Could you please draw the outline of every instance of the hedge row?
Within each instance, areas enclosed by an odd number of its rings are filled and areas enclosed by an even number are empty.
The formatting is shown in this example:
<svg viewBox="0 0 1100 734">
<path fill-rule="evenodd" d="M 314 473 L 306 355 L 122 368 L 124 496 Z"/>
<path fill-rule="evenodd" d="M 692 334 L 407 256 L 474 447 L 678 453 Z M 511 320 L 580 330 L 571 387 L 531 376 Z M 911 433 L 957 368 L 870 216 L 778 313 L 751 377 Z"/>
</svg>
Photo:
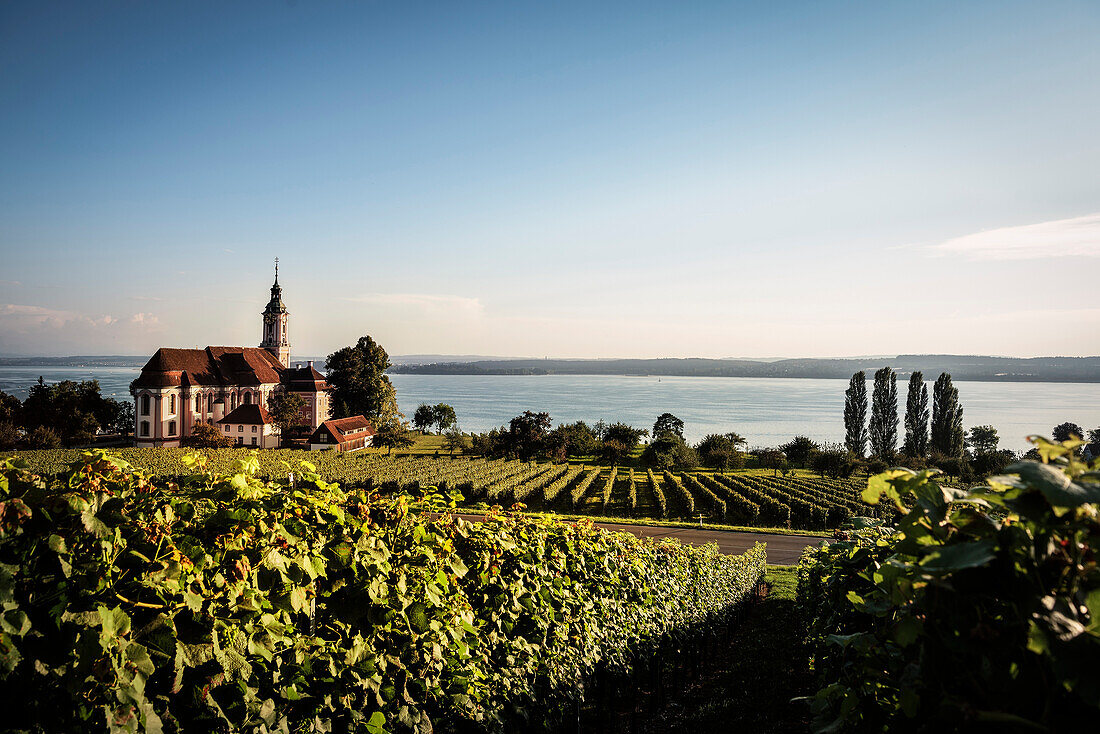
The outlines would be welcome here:
<svg viewBox="0 0 1100 734">
<path fill-rule="evenodd" d="M 205 472 L 201 457 L 187 460 L 192 475 L 179 480 L 153 479 L 102 452 L 93 452 L 62 479 L 42 479 L 11 459 L 0 462 L 0 681 L 5 695 L 5 728 L 35 731 L 348 731 L 513 730 L 551 726 L 584 695 L 584 681 L 597 671 L 627 672 L 652 649 L 729 621 L 762 578 L 766 556 L 762 544 L 739 557 L 670 542 L 655 542 L 575 524 L 491 514 L 481 523 L 466 523 L 446 513 L 449 502 L 440 495 L 379 497 L 329 484 L 302 462 L 297 489 L 258 479 L 256 460 L 242 462 L 229 477 Z"/>
</svg>

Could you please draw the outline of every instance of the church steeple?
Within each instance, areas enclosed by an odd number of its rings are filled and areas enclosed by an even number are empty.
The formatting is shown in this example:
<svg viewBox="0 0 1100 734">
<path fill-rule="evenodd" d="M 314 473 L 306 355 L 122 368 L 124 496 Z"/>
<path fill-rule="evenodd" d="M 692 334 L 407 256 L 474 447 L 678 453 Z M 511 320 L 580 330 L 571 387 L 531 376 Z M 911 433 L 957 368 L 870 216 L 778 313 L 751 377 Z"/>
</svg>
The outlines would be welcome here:
<svg viewBox="0 0 1100 734">
<path fill-rule="evenodd" d="M 262 314 L 263 318 L 263 340 L 259 346 L 274 354 L 284 366 L 289 366 L 289 354 L 290 350 L 287 327 L 289 314 L 282 300 L 282 289 L 278 281 L 278 258 L 275 258 L 275 279 L 271 289 L 271 298 Z"/>
</svg>

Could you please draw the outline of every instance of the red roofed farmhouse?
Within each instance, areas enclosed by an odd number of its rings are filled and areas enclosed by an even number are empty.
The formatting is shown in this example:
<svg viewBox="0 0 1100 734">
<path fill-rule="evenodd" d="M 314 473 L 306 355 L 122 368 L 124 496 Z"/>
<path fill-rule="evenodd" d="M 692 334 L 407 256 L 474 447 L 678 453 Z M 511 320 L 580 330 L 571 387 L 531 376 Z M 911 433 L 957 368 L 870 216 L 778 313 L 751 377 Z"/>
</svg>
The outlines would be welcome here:
<svg viewBox="0 0 1100 734">
<path fill-rule="evenodd" d="M 310 450 L 332 450 L 343 452 L 353 451 L 371 445 L 375 430 L 370 421 L 361 415 L 344 418 L 324 421 L 309 438 Z"/>
<path fill-rule="evenodd" d="M 180 446 L 181 439 L 189 435 L 197 423 L 219 424 L 243 406 L 255 405 L 260 409 L 255 415 L 267 415 L 268 401 L 273 394 L 282 391 L 297 392 L 306 403 L 301 413 L 302 423 L 314 430 L 329 418 L 329 385 L 311 363 L 291 368 L 287 327 L 289 314 L 282 300 L 276 263 L 275 282 L 271 289 L 271 298 L 263 313 L 263 339 L 259 347 L 207 347 L 203 349 L 161 348 L 153 355 L 131 387 L 136 413 L 135 442 L 137 446 Z M 267 426 L 268 435 L 257 428 L 257 446 L 278 445 L 277 428 L 270 424 L 237 422 L 232 426 Z M 248 434 L 241 443 L 251 447 L 252 431 L 246 427 L 242 433 Z"/>
</svg>

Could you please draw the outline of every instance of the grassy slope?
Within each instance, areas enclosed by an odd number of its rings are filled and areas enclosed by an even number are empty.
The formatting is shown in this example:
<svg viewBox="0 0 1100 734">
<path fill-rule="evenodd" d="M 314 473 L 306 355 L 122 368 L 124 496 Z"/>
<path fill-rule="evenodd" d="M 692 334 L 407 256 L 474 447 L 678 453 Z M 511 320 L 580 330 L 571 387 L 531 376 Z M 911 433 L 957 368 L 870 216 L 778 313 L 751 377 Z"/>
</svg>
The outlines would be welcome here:
<svg viewBox="0 0 1100 734">
<path fill-rule="evenodd" d="M 811 693 L 812 680 L 806 651 L 795 614 L 796 571 L 793 567 L 770 566 L 766 577 L 769 593 L 738 630 L 715 671 L 674 696 L 646 730 L 655 732 L 682 731 L 698 734 L 705 732 L 809 732 L 809 713 L 806 704 L 790 703 L 792 698 Z"/>
</svg>

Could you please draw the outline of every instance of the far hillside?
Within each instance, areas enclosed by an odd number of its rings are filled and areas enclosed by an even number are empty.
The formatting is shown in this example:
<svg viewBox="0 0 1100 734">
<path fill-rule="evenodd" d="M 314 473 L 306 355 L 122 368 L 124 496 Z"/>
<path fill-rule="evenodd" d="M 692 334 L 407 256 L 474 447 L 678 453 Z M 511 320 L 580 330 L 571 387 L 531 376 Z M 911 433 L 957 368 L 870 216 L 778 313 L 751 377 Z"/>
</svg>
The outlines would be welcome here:
<svg viewBox="0 0 1100 734">
<path fill-rule="evenodd" d="M 1084 357 L 1043 357 L 1027 358 L 953 355 L 900 355 L 894 358 L 880 357 L 837 359 L 802 358 L 765 361 L 734 359 L 681 358 L 657 359 L 513 359 L 466 361 L 458 359 L 440 360 L 425 364 L 398 364 L 388 371 L 397 374 L 549 375 L 628 375 L 847 379 L 854 372 L 861 370 L 871 372 L 888 365 L 903 376 L 919 370 L 927 374 L 950 373 L 955 380 L 1027 382 L 1100 382 L 1100 356 Z"/>
</svg>

